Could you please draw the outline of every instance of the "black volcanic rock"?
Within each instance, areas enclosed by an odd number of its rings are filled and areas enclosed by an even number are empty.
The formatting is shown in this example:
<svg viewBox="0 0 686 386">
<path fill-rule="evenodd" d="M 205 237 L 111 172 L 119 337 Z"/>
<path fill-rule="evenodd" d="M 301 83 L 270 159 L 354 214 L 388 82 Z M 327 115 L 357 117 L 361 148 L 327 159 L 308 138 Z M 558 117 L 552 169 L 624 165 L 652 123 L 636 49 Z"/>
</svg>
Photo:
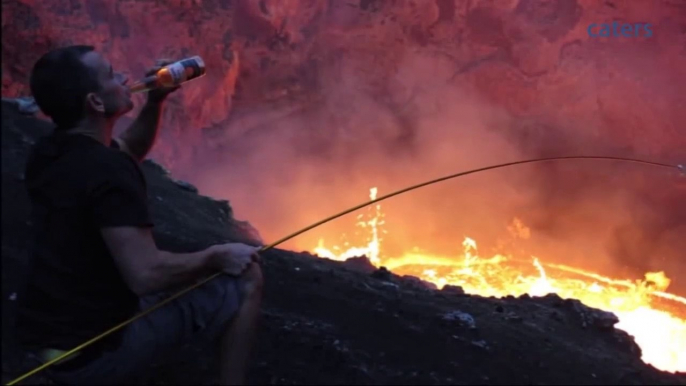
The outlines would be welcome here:
<svg viewBox="0 0 686 386">
<path fill-rule="evenodd" d="M 437 290 L 437 286 L 433 283 L 425 281 L 417 277 L 409 275 L 405 275 L 400 278 L 400 282 L 413 287 L 422 289 Z"/>
<path fill-rule="evenodd" d="M 386 270 L 376 270 L 374 276 L 342 268 L 346 264 L 288 251 L 273 249 L 264 253 L 266 285 L 260 335 L 248 376 L 250 384 L 658 384 L 686 384 L 686 377 L 658 371 L 640 361 L 640 351 L 628 335 L 613 328 L 612 317 L 572 301 L 562 301 L 554 297 L 497 299 L 467 296 L 445 296 L 439 291 L 417 290 L 410 285 L 394 284 L 399 278 Z M 22 297 L 21 284 L 29 247 L 28 202 L 21 178 L 29 146 L 51 129 L 50 124 L 19 113 L 15 104 L 2 103 L 2 339 L 3 384 L 32 367 L 12 340 L 16 299 Z M 145 161 L 143 168 L 148 183 L 156 240 L 161 248 L 173 251 L 188 251 L 225 241 L 257 241 L 253 230 L 246 232 L 245 224 L 235 220 L 228 202 L 202 196 L 176 183 L 159 165 Z M 209 384 L 215 380 L 216 359 L 206 350 L 187 354 L 180 363 L 152 366 L 147 384 Z M 39 373 L 29 383 L 45 384 L 50 382 Z M 506 315 L 522 317 L 517 324 L 504 319 Z M 493 312 L 499 307 L 506 312 Z"/>
<path fill-rule="evenodd" d="M 376 267 L 372 264 L 368 258 L 364 256 L 360 257 L 355 257 L 346 259 L 343 263 L 343 266 L 349 269 L 366 274 L 370 274 L 376 271 Z"/>
<path fill-rule="evenodd" d="M 459 286 L 449 285 L 445 285 L 442 289 L 441 287 L 441 292 L 446 293 L 444 294 L 460 295 L 464 295 L 465 293 L 464 289 L 463 288 Z"/>
</svg>

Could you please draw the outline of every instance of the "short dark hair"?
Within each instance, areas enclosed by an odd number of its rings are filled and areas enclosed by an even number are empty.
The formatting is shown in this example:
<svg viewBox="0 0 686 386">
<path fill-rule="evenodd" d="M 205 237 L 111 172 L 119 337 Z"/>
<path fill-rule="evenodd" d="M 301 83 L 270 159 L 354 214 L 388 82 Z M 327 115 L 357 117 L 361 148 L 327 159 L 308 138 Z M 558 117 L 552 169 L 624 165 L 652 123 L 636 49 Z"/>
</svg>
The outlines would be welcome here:
<svg viewBox="0 0 686 386">
<path fill-rule="evenodd" d="M 60 130 L 69 129 L 78 123 L 85 115 L 84 100 L 89 93 L 99 91 L 100 85 L 96 72 L 83 63 L 82 58 L 85 54 L 94 50 L 94 46 L 80 45 L 74 45 L 52 50 L 45 54 L 37 61 L 32 70 L 30 78 L 30 89 L 37 104 L 46 115 L 50 117 Z"/>
</svg>

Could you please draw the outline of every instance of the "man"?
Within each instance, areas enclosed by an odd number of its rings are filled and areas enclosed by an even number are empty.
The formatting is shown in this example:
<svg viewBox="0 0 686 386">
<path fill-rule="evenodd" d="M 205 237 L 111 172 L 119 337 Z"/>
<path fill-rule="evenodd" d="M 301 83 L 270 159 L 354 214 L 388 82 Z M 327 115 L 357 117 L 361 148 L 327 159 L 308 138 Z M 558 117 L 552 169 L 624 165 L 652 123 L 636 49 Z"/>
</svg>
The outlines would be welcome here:
<svg viewBox="0 0 686 386">
<path fill-rule="evenodd" d="M 33 68 L 30 81 L 31 90 L 39 107 L 58 127 L 35 145 L 26 167 L 26 182 L 33 208 L 32 220 L 36 238 L 26 292 L 22 295 L 18 321 L 21 342 L 44 363 L 54 354 L 70 350 L 164 299 L 172 289 L 187 286 L 220 270 L 226 273 L 86 348 L 48 368 L 47 373 L 58 382 L 72 384 L 124 384 L 144 374 L 150 363 L 193 342 L 220 342 L 222 384 L 242 384 L 254 325 L 260 306 L 262 279 L 256 247 L 236 243 L 216 245 L 195 253 L 175 254 L 158 250 L 153 239 L 147 204 L 145 181 L 138 165 L 152 147 L 158 129 L 163 101 L 175 88 L 148 92 L 147 101 L 138 117 L 120 138 L 111 138 L 115 121 L 133 108 L 126 77 L 114 71 L 111 64 L 90 46 L 71 46 L 52 51 L 40 58 Z M 158 65 L 167 65 L 169 61 L 159 61 Z"/>
</svg>

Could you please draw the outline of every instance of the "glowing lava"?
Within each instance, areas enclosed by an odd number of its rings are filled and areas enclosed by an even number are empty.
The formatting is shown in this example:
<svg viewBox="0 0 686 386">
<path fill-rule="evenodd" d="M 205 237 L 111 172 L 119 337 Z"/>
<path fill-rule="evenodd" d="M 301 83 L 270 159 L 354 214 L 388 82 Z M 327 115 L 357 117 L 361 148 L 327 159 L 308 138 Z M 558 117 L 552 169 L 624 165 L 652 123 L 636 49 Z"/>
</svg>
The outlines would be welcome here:
<svg viewBox="0 0 686 386">
<path fill-rule="evenodd" d="M 375 204 L 366 215 L 359 215 L 357 225 L 369 231 L 368 244 L 362 246 L 326 249 L 322 238 L 313 252 L 322 257 L 341 261 L 351 257 L 366 255 L 375 266 L 384 266 L 400 275 L 412 275 L 436 284 L 439 288 L 447 284 L 461 286 L 467 293 L 499 297 L 524 295 L 540 296 L 556 292 L 560 297 L 578 299 L 588 306 L 612 312 L 621 320 L 616 326 L 632 335 L 642 350 L 642 360 L 666 372 L 686 371 L 686 308 L 686 298 L 665 292 L 671 281 L 661 272 L 648 272 L 643 281 L 617 280 L 578 268 L 542 263 L 539 258 L 534 257 L 529 261 L 516 260 L 510 256 L 496 255 L 486 258 L 479 256 L 476 241 L 465 237 L 459 256 L 438 256 L 415 249 L 397 257 L 386 257 L 381 255 L 381 226 L 384 222 L 380 204 Z M 508 229 L 515 238 L 530 238 L 530 230 L 516 219 Z M 372 187 L 370 197 L 373 202 L 376 198 L 377 189 Z"/>
</svg>

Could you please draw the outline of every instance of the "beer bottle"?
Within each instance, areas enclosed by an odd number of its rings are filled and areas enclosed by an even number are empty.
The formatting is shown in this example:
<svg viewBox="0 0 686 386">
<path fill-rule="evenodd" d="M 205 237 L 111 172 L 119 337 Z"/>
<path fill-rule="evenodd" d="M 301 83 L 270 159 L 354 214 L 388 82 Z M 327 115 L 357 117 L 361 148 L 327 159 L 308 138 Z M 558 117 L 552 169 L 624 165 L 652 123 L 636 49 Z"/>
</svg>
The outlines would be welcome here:
<svg viewBox="0 0 686 386">
<path fill-rule="evenodd" d="M 146 77 L 130 85 L 129 89 L 132 93 L 148 91 L 159 88 L 170 88 L 175 87 L 185 82 L 205 75 L 206 71 L 204 62 L 200 56 L 194 56 L 176 62 L 163 67 L 154 74 Z"/>
</svg>

